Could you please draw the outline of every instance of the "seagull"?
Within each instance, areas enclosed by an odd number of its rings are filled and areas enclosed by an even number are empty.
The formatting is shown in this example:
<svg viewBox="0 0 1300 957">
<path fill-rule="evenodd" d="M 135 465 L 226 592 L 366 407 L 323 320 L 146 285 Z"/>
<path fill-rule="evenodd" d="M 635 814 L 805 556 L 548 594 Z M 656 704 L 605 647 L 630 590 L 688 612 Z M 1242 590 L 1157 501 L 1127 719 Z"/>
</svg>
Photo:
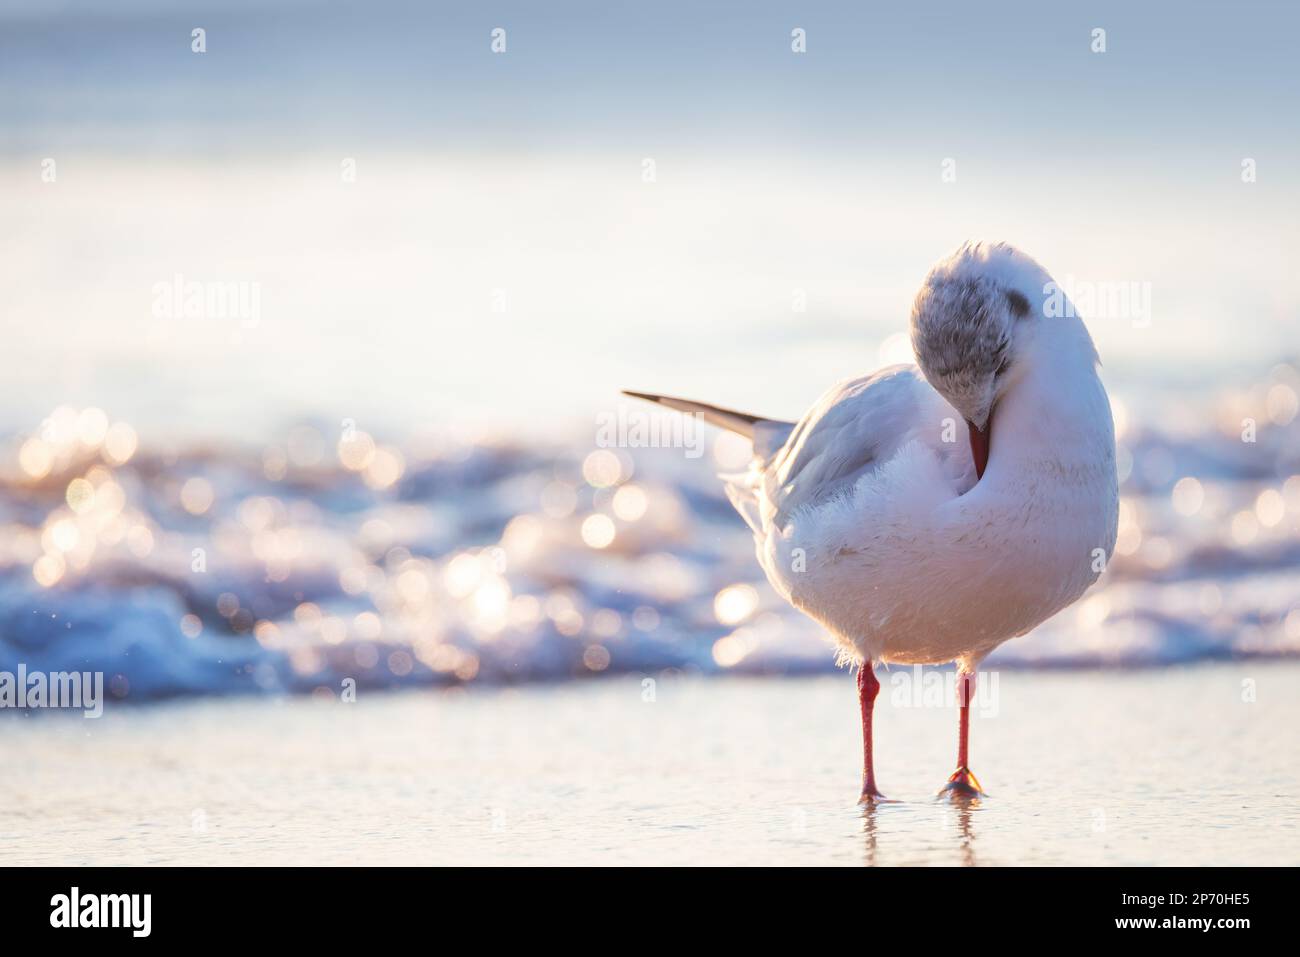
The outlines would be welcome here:
<svg viewBox="0 0 1300 957">
<path fill-rule="evenodd" d="M 939 796 L 973 801 L 984 796 L 968 757 L 969 713 L 978 665 L 1000 644 L 1029 631 L 1079 598 L 1102 573 L 1116 543 L 1119 504 L 1114 431 L 1110 402 L 1097 372 L 1100 359 L 1085 325 L 1048 273 L 1028 255 L 1005 243 L 968 242 L 930 269 L 911 307 L 910 337 L 917 364 L 900 364 L 840 383 L 825 393 L 797 423 L 770 419 L 695 401 L 639 392 L 624 392 L 695 416 L 752 440 L 754 457 L 746 473 L 721 476 L 729 498 L 753 533 L 758 560 L 775 591 L 826 629 L 837 647 L 839 664 L 856 666 L 863 736 L 862 804 L 882 801 L 873 765 L 872 717 L 879 686 L 875 664 L 957 664 L 959 717 L 957 767 Z"/>
</svg>

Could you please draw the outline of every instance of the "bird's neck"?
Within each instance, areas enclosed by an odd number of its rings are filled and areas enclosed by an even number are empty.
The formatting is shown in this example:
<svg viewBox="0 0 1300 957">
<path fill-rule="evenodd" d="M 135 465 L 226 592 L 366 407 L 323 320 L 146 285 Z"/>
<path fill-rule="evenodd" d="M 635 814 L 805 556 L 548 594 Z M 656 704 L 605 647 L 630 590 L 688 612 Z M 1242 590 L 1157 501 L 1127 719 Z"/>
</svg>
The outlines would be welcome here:
<svg viewBox="0 0 1300 957">
<path fill-rule="evenodd" d="M 988 468 L 984 479 L 991 484 L 1020 483 L 1027 478 L 1048 478 L 1065 486 L 1114 482 L 1114 433 L 1110 403 L 1096 371 L 1097 355 L 1086 329 L 1077 318 L 1047 319 L 1019 357 L 1020 373 L 997 402 L 992 421 Z"/>
</svg>

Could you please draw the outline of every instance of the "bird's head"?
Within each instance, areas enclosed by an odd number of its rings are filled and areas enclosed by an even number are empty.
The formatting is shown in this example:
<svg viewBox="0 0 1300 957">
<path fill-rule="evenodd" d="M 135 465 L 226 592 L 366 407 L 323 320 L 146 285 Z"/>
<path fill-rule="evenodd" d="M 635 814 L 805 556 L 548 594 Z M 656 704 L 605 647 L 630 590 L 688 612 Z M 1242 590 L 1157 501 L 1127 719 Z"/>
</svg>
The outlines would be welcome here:
<svg viewBox="0 0 1300 957">
<path fill-rule="evenodd" d="M 967 243 L 931 270 L 916 297 L 911 314 L 911 340 L 920 368 L 931 385 L 964 417 L 969 427 L 977 472 L 982 475 L 987 459 L 991 421 L 997 401 L 1018 373 L 1017 358 L 1034 325 L 1043 318 L 1044 272 L 1032 259 L 1007 244 Z"/>
</svg>

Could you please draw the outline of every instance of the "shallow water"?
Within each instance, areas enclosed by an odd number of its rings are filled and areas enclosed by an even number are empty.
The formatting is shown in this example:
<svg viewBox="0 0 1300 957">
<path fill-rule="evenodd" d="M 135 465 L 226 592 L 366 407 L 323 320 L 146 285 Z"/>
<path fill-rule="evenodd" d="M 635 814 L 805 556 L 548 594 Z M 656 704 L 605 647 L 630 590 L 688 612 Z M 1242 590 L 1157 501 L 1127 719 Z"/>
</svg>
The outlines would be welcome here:
<svg viewBox="0 0 1300 957">
<path fill-rule="evenodd" d="M 207 699 L 139 707 L 109 706 L 103 718 L 2 715 L 0 752 L 12 773 L 0 811 L 0 864 L 687 864 L 1300 864 L 1300 833 L 1297 829 L 1296 662 L 1248 662 L 1145 671 L 1001 672 L 993 696 L 972 720 L 972 757 L 989 797 L 976 807 L 953 808 L 931 797 L 951 770 L 956 716 L 950 707 L 909 707 L 908 671 L 884 675 L 876 726 L 881 789 L 898 801 L 866 814 L 855 806 L 859 753 L 854 686 L 847 674 L 809 678 L 664 678 L 649 689 L 635 675 L 521 688 L 362 693 L 354 705 L 301 697 Z"/>
</svg>

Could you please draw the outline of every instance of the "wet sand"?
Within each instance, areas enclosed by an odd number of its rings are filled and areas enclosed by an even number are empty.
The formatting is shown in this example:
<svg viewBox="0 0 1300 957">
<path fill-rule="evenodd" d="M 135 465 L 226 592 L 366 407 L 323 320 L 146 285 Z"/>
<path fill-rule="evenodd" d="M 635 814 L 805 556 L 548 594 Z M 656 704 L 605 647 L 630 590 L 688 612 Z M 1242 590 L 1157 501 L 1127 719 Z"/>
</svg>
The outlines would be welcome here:
<svg viewBox="0 0 1300 957">
<path fill-rule="evenodd" d="M 63 714 L 0 714 L 0 752 L 11 772 L 0 810 L 0 864 L 762 864 L 921 865 L 1298 864 L 1297 791 L 1300 663 L 1239 662 L 1137 672 L 1001 672 L 995 695 L 972 720 L 972 760 L 989 796 L 975 807 L 952 807 L 932 797 L 952 769 L 956 720 L 952 707 L 930 705 L 884 674 L 877 725 L 880 786 L 896 802 L 865 812 L 855 806 L 859 753 L 854 687 L 848 674 L 813 678 L 660 678 L 650 690 L 637 676 L 518 688 L 362 694 L 355 704 L 301 698 L 231 698 L 109 709 L 99 721 Z"/>
</svg>

